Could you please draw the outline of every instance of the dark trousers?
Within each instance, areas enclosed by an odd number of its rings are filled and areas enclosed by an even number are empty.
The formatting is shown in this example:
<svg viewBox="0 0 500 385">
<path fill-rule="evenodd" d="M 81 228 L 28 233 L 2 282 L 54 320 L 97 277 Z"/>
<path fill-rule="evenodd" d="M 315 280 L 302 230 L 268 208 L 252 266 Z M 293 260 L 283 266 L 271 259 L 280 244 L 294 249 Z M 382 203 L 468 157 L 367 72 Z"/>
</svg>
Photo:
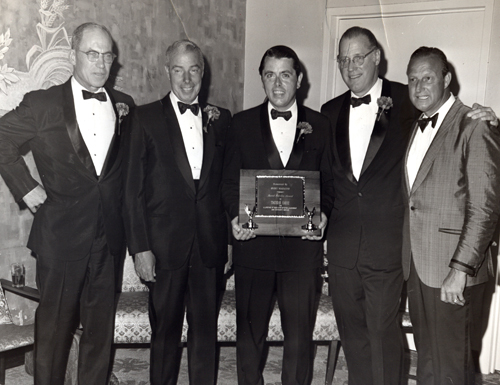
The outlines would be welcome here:
<svg viewBox="0 0 500 385">
<path fill-rule="evenodd" d="M 450 384 L 475 385 L 475 373 L 471 345 L 471 334 L 474 328 L 471 301 L 475 298 L 482 298 L 485 286 L 484 284 L 468 287 L 464 290 L 465 306 L 460 306 L 442 302 L 440 298 L 440 288 L 432 288 L 422 283 L 412 263 L 408 284 L 409 309 L 413 327 L 414 337 L 418 355 L 417 370 L 417 381 L 419 385 L 445 385 Z"/>
<path fill-rule="evenodd" d="M 35 318 L 35 385 L 64 385 L 66 366 L 74 332 L 81 322 L 83 329 L 79 347 L 78 384 L 107 385 L 111 357 L 111 349 L 114 331 L 115 307 L 115 271 L 114 258 L 109 252 L 102 230 L 95 239 L 90 253 L 79 261 L 63 261 L 43 256 L 37 256 L 37 284 L 40 294 L 40 301 Z"/>
<path fill-rule="evenodd" d="M 156 270 L 156 283 L 149 284 L 150 290 L 150 306 L 149 311 L 152 334 L 150 366 L 151 385 L 173 385 L 177 383 L 179 367 L 179 348 L 182 332 L 185 310 L 189 327 L 187 338 L 189 379 L 192 385 L 208 384 L 214 385 L 216 377 L 216 357 L 218 306 L 221 293 L 223 276 L 223 267 L 211 268 L 204 266 L 199 253 L 197 242 L 194 243 L 191 255 L 184 266 L 176 270 Z"/>
<path fill-rule="evenodd" d="M 320 269 L 292 272 L 280 272 L 259 270 L 236 266 L 235 273 L 236 306 L 237 312 L 237 361 L 238 385 L 263 385 L 263 357 L 269 322 L 276 298 L 280 309 L 282 326 L 284 337 L 282 380 L 282 385 L 304 385 L 310 383 L 312 374 L 313 351 L 312 337 L 322 279 L 320 273 Z"/>
<path fill-rule="evenodd" d="M 397 385 L 401 383 L 404 353 L 403 348 L 402 332 L 398 320 L 398 313 L 403 282 L 402 267 L 396 267 L 392 269 L 376 269 L 371 266 L 369 259 L 360 257 L 354 269 L 347 269 L 329 264 L 329 271 L 330 290 L 341 341 L 344 351 L 348 368 L 348 385 Z"/>
</svg>

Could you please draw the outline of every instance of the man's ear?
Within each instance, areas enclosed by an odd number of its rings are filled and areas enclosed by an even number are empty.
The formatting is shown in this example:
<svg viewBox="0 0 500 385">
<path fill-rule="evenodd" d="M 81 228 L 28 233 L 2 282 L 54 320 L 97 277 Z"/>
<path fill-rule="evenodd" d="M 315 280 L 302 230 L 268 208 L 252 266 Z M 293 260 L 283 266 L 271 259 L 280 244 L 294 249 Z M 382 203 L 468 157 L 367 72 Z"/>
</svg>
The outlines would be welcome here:
<svg viewBox="0 0 500 385">
<path fill-rule="evenodd" d="M 76 65 L 76 53 L 74 49 L 71 49 L 69 55 L 69 60 L 70 62 L 73 66 Z"/>
<path fill-rule="evenodd" d="M 170 73 L 169 69 L 167 65 L 164 66 L 164 67 L 167 74 L 169 81 L 170 79 Z"/>
<path fill-rule="evenodd" d="M 451 72 L 449 72 L 445 75 L 444 80 L 444 87 L 445 89 L 449 87 L 450 84 L 452 79 L 452 75 Z"/>
<path fill-rule="evenodd" d="M 303 73 L 302 73 L 298 76 L 297 83 L 297 89 L 299 89 L 301 85 L 301 82 L 303 78 Z"/>
<path fill-rule="evenodd" d="M 380 49 L 377 48 L 374 53 L 375 55 L 375 62 L 377 66 L 380 64 L 381 58 L 381 53 Z"/>
</svg>

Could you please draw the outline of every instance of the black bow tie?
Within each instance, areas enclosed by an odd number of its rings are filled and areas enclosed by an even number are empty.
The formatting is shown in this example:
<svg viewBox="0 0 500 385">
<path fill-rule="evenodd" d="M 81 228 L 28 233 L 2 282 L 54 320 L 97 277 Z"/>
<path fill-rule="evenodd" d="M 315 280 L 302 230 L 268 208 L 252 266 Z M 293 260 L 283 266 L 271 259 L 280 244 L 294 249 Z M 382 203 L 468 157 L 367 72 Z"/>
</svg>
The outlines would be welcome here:
<svg viewBox="0 0 500 385">
<path fill-rule="evenodd" d="M 83 99 L 86 100 L 93 98 L 101 102 L 105 102 L 107 101 L 107 97 L 105 92 L 101 92 L 93 93 L 82 89 Z"/>
<path fill-rule="evenodd" d="M 271 109 L 271 116 L 273 120 L 278 119 L 276 118 L 280 117 L 284 118 L 287 122 L 292 116 L 292 112 L 290 111 L 279 111 L 275 109 Z"/>
<path fill-rule="evenodd" d="M 359 98 L 351 97 L 351 101 L 350 102 L 352 107 L 354 108 L 359 106 L 362 104 L 368 104 L 371 102 L 371 98 L 370 94 L 368 94 L 361 98 Z"/>
<path fill-rule="evenodd" d="M 199 111 L 199 104 L 195 103 L 196 104 L 188 104 L 178 101 L 178 106 L 181 113 L 182 114 L 183 114 L 189 109 L 193 114 L 193 115 L 197 116 Z"/>
<path fill-rule="evenodd" d="M 438 112 L 431 117 L 427 118 L 421 118 L 417 120 L 417 123 L 422 132 L 424 132 L 425 128 L 427 127 L 429 122 L 432 122 L 432 128 L 434 128 L 437 122 L 438 116 Z"/>
</svg>

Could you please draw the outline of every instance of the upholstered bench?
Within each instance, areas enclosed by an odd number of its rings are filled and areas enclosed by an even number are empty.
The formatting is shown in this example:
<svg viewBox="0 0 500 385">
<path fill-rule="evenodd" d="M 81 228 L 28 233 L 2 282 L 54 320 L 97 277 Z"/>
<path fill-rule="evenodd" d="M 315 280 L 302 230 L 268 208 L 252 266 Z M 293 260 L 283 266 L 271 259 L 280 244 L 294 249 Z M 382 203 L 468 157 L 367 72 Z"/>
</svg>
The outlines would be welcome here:
<svg viewBox="0 0 500 385">
<path fill-rule="evenodd" d="M 126 344 L 149 343 L 151 332 L 148 314 L 148 294 L 147 287 L 141 283 L 135 272 L 131 257 L 127 255 L 125 263 L 122 290 L 118 303 L 115 321 L 115 333 L 114 340 L 115 344 Z M 322 294 L 320 300 L 313 337 L 313 341 L 330 343 L 326 375 L 326 383 L 331 385 L 339 348 L 339 336 L 332 305 L 331 300 L 326 294 Z M 221 305 L 218 324 L 218 342 L 236 342 L 236 315 L 234 285 L 234 281 L 232 277 L 227 282 Z M 278 306 L 276 304 L 269 325 L 268 341 L 283 341 L 283 337 Z M 187 332 L 187 323 L 185 319 L 182 337 L 182 341 L 186 342 Z"/>
<path fill-rule="evenodd" d="M 13 324 L 8 309 L 7 302 L 3 295 L 2 287 L 7 291 L 12 291 L 31 299 L 38 299 L 38 294 L 36 290 L 28 288 L 19 289 L 13 288 L 11 282 L 3 279 L 0 279 L 0 314 L 3 322 L 0 325 L 0 385 L 5 385 L 6 356 L 7 352 L 11 350 L 31 345 L 34 343 L 34 324 L 20 326 L 20 325 Z"/>
</svg>

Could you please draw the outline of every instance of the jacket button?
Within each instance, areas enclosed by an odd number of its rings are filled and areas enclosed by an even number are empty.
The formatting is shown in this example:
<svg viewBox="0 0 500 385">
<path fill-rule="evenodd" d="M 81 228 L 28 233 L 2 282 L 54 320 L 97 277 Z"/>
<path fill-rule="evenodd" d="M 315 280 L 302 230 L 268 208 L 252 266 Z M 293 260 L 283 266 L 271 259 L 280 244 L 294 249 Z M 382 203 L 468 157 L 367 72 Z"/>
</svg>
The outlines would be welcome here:
<svg viewBox="0 0 500 385">
<path fill-rule="evenodd" d="M 358 192 L 358 196 L 361 197 L 364 195 L 360 192 Z"/>
<path fill-rule="evenodd" d="M 416 207 L 412 206 L 410 208 L 412 211 L 416 209 L 414 208 Z"/>
</svg>

